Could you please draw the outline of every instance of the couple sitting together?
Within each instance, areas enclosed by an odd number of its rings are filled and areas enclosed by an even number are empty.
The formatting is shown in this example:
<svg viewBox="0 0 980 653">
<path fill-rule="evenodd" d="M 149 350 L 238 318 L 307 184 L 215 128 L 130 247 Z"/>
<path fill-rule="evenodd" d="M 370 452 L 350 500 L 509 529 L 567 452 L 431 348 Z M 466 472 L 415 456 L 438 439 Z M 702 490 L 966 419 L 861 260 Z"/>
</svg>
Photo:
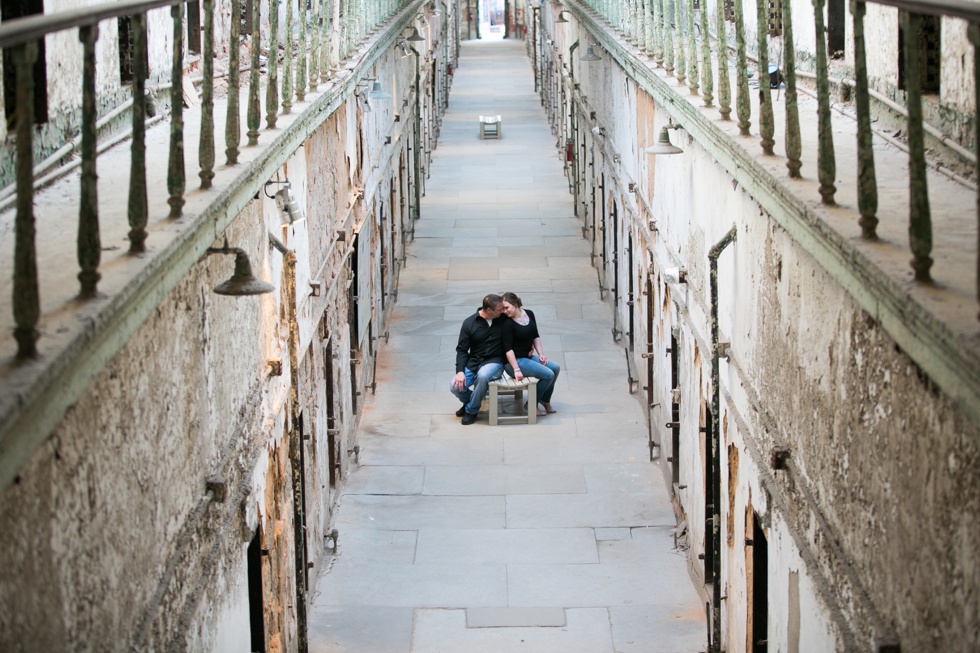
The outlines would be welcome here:
<svg viewBox="0 0 980 653">
<path fill-rule="evenodd" d="M 467 425 L 474 423 L 490 382 L 500 378 L 505 370 L 517 380 L 527 377 L 537 378 L 538 416 L 556 412 L 550 402 L 560 367 L 544 355 L 541 341 L 533 311 L 522 309 L 522 301 L 513 293 L 507 292 L 502 295 L 490 294 L 483 298 L 482 307 L 463 322 L 456 350 L 456 374 L 451 384 L 451 391 L 464 405 L 455 413 Z"/>
</svg>

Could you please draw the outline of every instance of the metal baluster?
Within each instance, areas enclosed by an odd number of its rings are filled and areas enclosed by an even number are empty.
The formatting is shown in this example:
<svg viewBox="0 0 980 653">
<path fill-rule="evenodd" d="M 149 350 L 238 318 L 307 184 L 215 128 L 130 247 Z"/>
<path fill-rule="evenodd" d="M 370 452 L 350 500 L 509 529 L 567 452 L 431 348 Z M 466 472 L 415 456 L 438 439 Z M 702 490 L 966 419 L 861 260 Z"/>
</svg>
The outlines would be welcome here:
<svg viewBox="0 0 980 653">
<path fill-rule="evenodd" d="M 79 37 L 83 45 L 82 121 L 81 128 L 81 152 L 80 207 L 77 243 L 77 257 L 80 269 L 78 276 L 81 285 L 79 299 L 91 299 L 97 296 L 97 284 L 101 277 L 98 268 L 101 258 L 101 245 L 99 224 L 96 161 L 97 149 L 96 66 L 95 44 L 98 38 L 98 25 L 91 25 L 80 28 Z"/>
<path fill-rule="evenodd" d="M 751 117 L 748 78 L 744 20 L 742 0 L 734 0 L 734 10 L 736 45 L 736 105 L 740 135 L 745 136 L 750 135 Z M 761 71 L 759 77 L 759 84 L 763 83 Z M 757 0 L 760 4 L 763 0 Z"/>
<path fill-rule="evenodd" d="M 267 129 L 276 129 L 279 102 L 278 95 L 278 63 L 279 53 L 278 49 L 279 13 L 279 0 L 270 0 L 269 56 L 267 70 L 266 117 Z"/>
<path fill-rule="evenodd" d="M 321 32 L 320 73 L 321 81 L 325 82 L 329 80 L 332 65 L 331 58 L 331 29 L 333 22 L 333 4 L 332 0 L 321 0 Z"/>
<path fill-rule="evenodd" d="M 649 55 L 651 51 L 651 38 L 649 26 L 649 22 L 650 4 L 649 0 L 640 0 L 640 13 L 639 28 L 641 36 L 641 50 L 644 54 Z"/>
<path fill-rule="evenodd" d="M 301 102 L 305 101 L 306 88 L 307 82 L 307 45 L 306 41 L 307 37 L 307 0 L 296 0 L 298 4 L 299 35 L 298 36 L 299 42 L 295 88 L 297 102 Z"/>
<path fill-rule="evenodd" d="M 859 221 L 864 239 L 877 239 L 876 228 L 878 221 L 876 216 L 878 200 L 872 136 L 864 25 L 866 6 L 864 2 L 851 0 L 851 9 L 853 16 L 855 71 L 856 88 L 855 103 L 857 118 L 858 178 L 858 205 L 861 216 Z"/>
<path fill-rule="evenodd" d="M 252 17 L 251 21 L 252 29 L 250 40 L 250 71 L 247 116 L 247 134 L 249 146 L 257 145 L 260 131 L 261 115 L 259 79 L 259 71 L 260 63 L 259 54 L 261 47 L 261 37 L 259 29 L 260 15 L 260 0 L 251 0 Z"/>
<path fill-rule="evenodd" d="M 213 68 L 214 52 L 214 0 L 202 0 L 203 4 L 204 31 L 201 128 L 199 150 L 201 189 L 207 189 L 211 188 L 214 175 L 215 153 L 213 87 L 214 75 Z"/>
<path fill-rule="evenodd" d="M 764 154 L 774 155 L 774 119 L 769 72 L 767 14 L 764 0 L 757 0 L 757 5 L 759 80 L 759 102 L 760 110 L 759 127 L 762 147 Z"/>
<path fill-rule="evenodd" d="M 654 50 L 654 56 L 656 67 L 663 67 L 664 58 L 663 37 L 663 4 L 664 0 L 653 0 L 653 9 L 654 13 L 653 18 Z"/>
<path fill-rule="evenodd" d="M 686 69 L 685 52 L 683 8 L 684 0 L 673 0 L 675 11 L 675 29 L 677 36 L 677 58 L 676 77 L 679 85 L 683 85 L 686 80 Z"/>
<path fill-rule="evenodd" d="M 824 204 L 834 205 L 836 188 L 834 184 L 836 173 L 836 167 L 832 133 L 827 49 L 826 34 L 824 26 L 824 0 L 812 0 L 814 9 L 816 36 L 816 79 L 818 102 L 818 176 L 820 184 L 819 190 Z"/>
<path fill-rule="evenodd" d="M 687 7 L 688 51 L 688 87 L 692 95 L 698 95 L 699 89 L 698 50 L 695 35 L 694 0 L 689 0 Z"/>
<path fill-rule="evenodd" d="M 724 0 L 718 0 L 716 20 L 718 46 L 717 51 L 719 112 L 722 120 L 729 120 L 731 111 L 730 99 L 731 91 L 728 64 L 727 29 L 724 7 Z"/>
<path fill-rule="evenodd" d="M 148 216 L 148 206 L 146 174 L 145 121 L 146 111 L 145 80 L 147 75 L 146 66 L 147 47 L 145 15 L 134 15 L 131 19 L 134 43 L 133 62 L 133 95 L 131 165 L 128 207 L 130 253 L 137 254 L 145 251 L 146 228 Z"/>
<path fill-rule="evenodd" d="M 657 49 L 656 43 L 657 41 L 653 33 L 653 5 L 656 0 L 645 0 L 644 4 L 643 19 L 643 39 L 646 44 L 647 57 L 653 57 Z"/>
<path fill-rule="evenodd" d="M 700 19 L 701 33 L 702 77 L 702 95 L 704 103 L 703 107 L 713 107 L 713 98 L 712 91 L 713 87 L 712 66 L 709 32 L 708 27 L 708 13 L 706 5 L 709 0 L 700 0 Z"/>
<path fill-rule="evenodd" d="M 288 114 L 291 112 L 293 92 L 292 90 L 293 78 L 292 64 L 293 50 L 293 5 L 295 0 L 285 0 L 286 14 L 285 29 L 284 52 L 282 98 L 281 105 L 283 114 Z"/>
<path fill-rule="evenodd" d="M 974 77 L 976 100 L 975 106 L 980 106 L 980 25 L 973 23 L 968 26 L 968 32 L 969 38 L 974 48 Z M 976 285 L 978 302 L 980 302 L 980 231 L 978 231 L 978 251 Z M 980 129 L 975 129 L 975 152 L 980 153 Z M 978 223 L 980 223 L 980 193 L 976 194 Z M 980 158 L 977 159 L 977 178 L 980 179 Z M 980 313 L 977 318 L 980 319 Z"/>
<path fill-rule="evenodd" d="M 786 88 L 785 98 L 786 114 L 785 132 L 787 163 L 790 178 L 800 178 L 801 158 L 802 151 L 797 96 L 795 70 L 795 46 L 793 38 L 791 0 L 781 0 L 783 12 L 782 16 L 784 29 L 783 36 L 785 82 Z"/>
<path fill-rule="evenodd" d="M 39 334 L 36 327 L 40 316 L 36 253 L 36 232 L 33 208 L 33 150 L 34 90 L 33 66 L 38 54 L 37 44 L 33 41 L 4 54 L 12 54 L 17 75 L 16 94 L 16 151 L 17 163 L 16 182 L 17 186 L 16 205 L 13 310 L 15 322 L 14 336 L 18 344 L 17 359 L 37 358 L 36 344 Z"/>
<path fill-rule="evenodd" d="M 911 263 L 916 281 L 925 282 L 931 281 L 930 269 L 934 260 L 930 256 L 932 248 L 932 228 L 927 183 L 927 169 L 925 156 L 921 85 L 920 56 L 916 41 L 921 29 L 921 16 L 901 10 L 900 19 L 905 35 L 905 76 L 907 96 L 909 165 L 910 214 L 909 237 L 913 257 Z"/>
<path fill-rule="evenodd" d="M 230 44 L 229 49 L 228 84 L 226 128 L 225 138 L 226 144 L 226 165 L 236 165 L 238 161 L 240 138 L 240 88 L 239 69 L 241 14 L 240 0 L 231 0 Z"/>
<path fill-rule="evenodd" d="M 675 56 L 673 38 L 673 30 L 671 26 L 671 16 L 667 15 L 668 8 L 667 4 L 668 0 L 662 0 L 661 9 L 662 9 L 661 20 L 661 26 L 664 43 L 664 49 L 666 57 L 666 64 L 665 69 L 668 76 L 672 77 L 674 73 L 674 60 Z"/>
<path fill-rule="evenodd" d="M 313 93 L 317 91 L 320 78 L 320 13 L 315 8 L 315 3 L 311 3 L 311 9 L 312 29 L 309 62 L 309 92 Z"/>
<path fill-rule="evenodd" d="M 173 20 L 172 67 L 171 78 L 171 123 L 167 186 L 169 194 L 170 218 L 177 218 L 181 216 L 184 203 L 184 195 L 186 184 L 183 133 L 183 86 L 182 81 L 183 67 L 182 63 L 183 55 L 183 4 L 171 5 L 171 16 Z"/>
</svg>

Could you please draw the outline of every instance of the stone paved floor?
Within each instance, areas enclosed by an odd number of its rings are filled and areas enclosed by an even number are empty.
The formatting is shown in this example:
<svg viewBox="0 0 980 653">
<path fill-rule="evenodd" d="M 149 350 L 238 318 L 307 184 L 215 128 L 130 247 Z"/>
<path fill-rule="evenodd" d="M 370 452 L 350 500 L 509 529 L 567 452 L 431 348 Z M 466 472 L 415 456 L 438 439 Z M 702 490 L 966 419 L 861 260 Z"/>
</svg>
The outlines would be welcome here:
<svg viewBox="0 0 980 653">
<path fill-rule="evenodd" d="M 511 653 L 675 653 L 706 649 L 705 615 L 687 571 L 685 555 L 673 547 L 674 515 L 660 471 L 648 461 L 647 432 L 639 402 L 628 393 L 624 350 L 611 339 L 612 310 L 602 300 L 551 133 L 537 95 L 523 43 L 513 41 L 464 41 L 413 244 L 402 276 L 388 343 L 380 348 L 376 395 L 368 397 L 360 427 L 360 464 L 351 471 L 338 512 L 339 554 L 317 582 L 310 619 L 310 650 L 317 653 Z M 540 418 L 537 424 L 489 426 L 485 412 L 474 425 L 463 427 L 454 414 L 460 403 L 449 393 L 459 326 L 488 292 L 515 291 L 538 316 L 546 354 L 563 366 L 553 401 L 559 413 Z M 503 115 L 502 140 L 478 140 L 477 116 Z"/>
</svg>

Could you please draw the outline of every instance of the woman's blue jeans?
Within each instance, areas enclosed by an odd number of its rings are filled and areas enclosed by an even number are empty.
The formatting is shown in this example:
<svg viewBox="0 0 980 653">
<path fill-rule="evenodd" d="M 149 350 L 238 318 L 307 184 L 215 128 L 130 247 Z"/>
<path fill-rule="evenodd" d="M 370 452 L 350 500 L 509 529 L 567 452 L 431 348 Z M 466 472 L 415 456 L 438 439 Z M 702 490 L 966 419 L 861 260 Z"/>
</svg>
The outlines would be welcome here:
<svg viewBox="0 0 980 653">
<path fill-rule="evenodd" d="M 552 360 L 548 361 L 547 365 L 541 364 L 539 356 L 535 355 L 531 358 L 517 358 L 518 366 L 525 377 L 538 378 L 537 389 L 537 400 L 542 403 L 550 403 L 556 381 L 560 372 L 560 366 Z M 511 367 L 507 365 L 508 374 L 513 374 Z"/>
</svg>

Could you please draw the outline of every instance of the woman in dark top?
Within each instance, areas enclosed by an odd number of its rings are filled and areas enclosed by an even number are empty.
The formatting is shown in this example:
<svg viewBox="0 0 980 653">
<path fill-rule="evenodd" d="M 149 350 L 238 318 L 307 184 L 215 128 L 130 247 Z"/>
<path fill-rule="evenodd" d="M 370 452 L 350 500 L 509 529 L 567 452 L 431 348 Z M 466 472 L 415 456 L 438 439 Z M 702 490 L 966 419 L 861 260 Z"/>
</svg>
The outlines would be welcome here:
<svg viewBox="0 0 980 653">
<path fill-rule="evenodd" d="M 538 411 L 539 415 L 557 412 L 550 403 L 560 369 L 559 365 L 545 356 L 533 311 L 522 309 L 522 302 L 514 293 L 508 292 L 503 294 L 503 312 L 507 317 L 503 324 L 501 334 L 505 356 L 515 379 L 520 380 L 525 376 L 538 378 L 537 391 L 538 402 L 546 412 Z"/>
</svg>

